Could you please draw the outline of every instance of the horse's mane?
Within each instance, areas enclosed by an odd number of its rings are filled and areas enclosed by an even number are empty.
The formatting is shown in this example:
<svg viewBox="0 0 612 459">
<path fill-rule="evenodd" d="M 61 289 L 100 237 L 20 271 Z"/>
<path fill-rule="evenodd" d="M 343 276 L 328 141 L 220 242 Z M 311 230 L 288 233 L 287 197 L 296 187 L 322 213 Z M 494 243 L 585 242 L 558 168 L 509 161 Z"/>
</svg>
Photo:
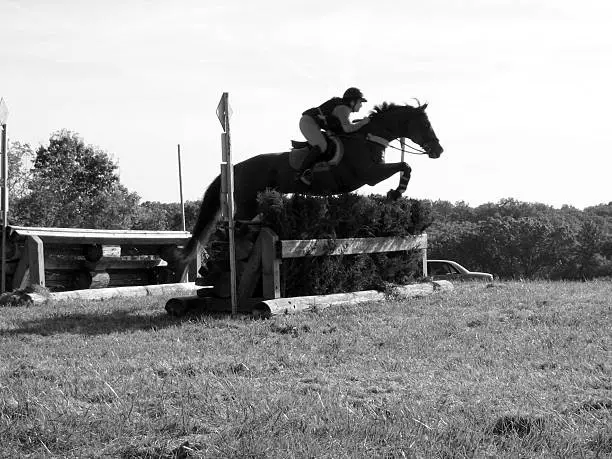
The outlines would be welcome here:
<svg viewBox="0 0 612 459">
<path fill-rule="evenodd" d="M 401 108 L 407 108 L 414 109 L 419 108 L 406 104 L 402 105 L 388 102 L 384 102 L 381 104 L 377 105 L 370 111 L 369 116 L 374 117 L 380 115 L 387 112 L 395 110 Z"/>
</svg>

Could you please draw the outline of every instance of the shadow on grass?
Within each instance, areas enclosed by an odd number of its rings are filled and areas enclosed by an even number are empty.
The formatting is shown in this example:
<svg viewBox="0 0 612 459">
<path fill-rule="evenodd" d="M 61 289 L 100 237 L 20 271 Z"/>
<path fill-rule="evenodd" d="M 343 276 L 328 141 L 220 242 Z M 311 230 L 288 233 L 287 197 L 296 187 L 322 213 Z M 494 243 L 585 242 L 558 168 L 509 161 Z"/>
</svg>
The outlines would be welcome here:
<svg viewBox="0 0 612 459">
<path fill-rule="evenodd" d="M 69 313 L 31 320 L 21 321 L 16 328 L 6 331 L 6 335 L 16 335 L 33 334 L 45 336 L 68 333 L 84 335 L 102 335 L 117 332 L 125 332 L 145 330 L 150 330 L 154 331 L 174 326 L 188 320 L 191 317 L 178 318 L 169 316 L 165 311 L 154 315 L 144 315 L 126 311 L 112 311 L 114 312 Z"/>
</svg>

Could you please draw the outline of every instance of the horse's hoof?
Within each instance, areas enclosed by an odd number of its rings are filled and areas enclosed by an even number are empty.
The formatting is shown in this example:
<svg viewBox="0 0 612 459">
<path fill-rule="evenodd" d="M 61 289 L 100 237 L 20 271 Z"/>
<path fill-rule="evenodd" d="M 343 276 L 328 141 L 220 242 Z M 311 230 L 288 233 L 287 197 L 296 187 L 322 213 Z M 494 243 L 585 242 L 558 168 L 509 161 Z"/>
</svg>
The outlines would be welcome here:
<svg viewBox="0 0 612 459">
<path fill-rule="evenodd" d="M 387 199 L 394 201 L 398 200 L 401 196 L 401 193 L 398 191 L 394 189 L 390 190 L 389 190 L 387 194 Z"/>
</svg>

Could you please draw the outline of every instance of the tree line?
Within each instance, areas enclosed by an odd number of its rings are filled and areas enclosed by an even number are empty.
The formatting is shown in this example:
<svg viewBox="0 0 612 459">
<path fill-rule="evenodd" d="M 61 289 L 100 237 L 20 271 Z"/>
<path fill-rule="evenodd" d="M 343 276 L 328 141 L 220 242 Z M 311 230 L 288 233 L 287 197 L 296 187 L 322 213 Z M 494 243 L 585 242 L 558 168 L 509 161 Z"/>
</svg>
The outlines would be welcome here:
<svg viewBox="0 0 612 459">
<path fill-rule="evenodd" d="M 456 260 L 470 269 L 490 272 L 503 279 L 519 278 L 532 279 L 588 279 L 612 276 L 612 202 L 582 209 L 567 206 L 556 209 L 545 204 L 520 202 L 510 198 L 474 207 L 462 202 L 422 201 L 423 207 L 429 209 L 430 223 L 427 229 L 429 240 L 429 257 Z M 120 183 L 117 164 L 109 154 L 100 148 L 88 144 L 77 134 L 66 129 L 51 134 L 48 145 L 41 145 L 35 151 L 28 143 L 12 142 L 9 146 L 9 221 L 10 225 L 115 229 L 182 230 L 180 203 L 142 202 L 138 194 L 130 191 Z M 188 230 L 194 226 L 200 201 L 187 201 L 185 205 L 186 226 Z"/>
<path fill-rule="evenodd" d="M 28 143 L 11 142 L 8 149 L 9 167 L 8 179 L 9 195 L 9 221 L 11 225 L 29 226 L 148 230 L 182 230 L 180 203 L 141 202 L 139 194 L 130 191 L 120 183 L 117 164 L 107 152 L 95 146 L 87 145 L 79 135 L 66 129 L 51 134 L 48 145 L 39 146 L 35 151 Z M 191 228 L 195 222 L 200 202 L 188 200 L 185 204 L 186 228 Z"/>
<path fill-rule="evenodd" d="M 428 229 L 429 257 L 456 260 L 470 269 L 489 272 L 503 279 L 535 279 L 568 280 L 612 277 L 612 202 L 590 207 L 580 210 L 571 206 L 563 206 L 559 209 L 539 203 L 528 203 L 505 198 L 497 203 L 489 203 L 474 208 L 462 202 L 454 203 L 443 201 L 431 202 L 432 223 Z"/>
</svg>

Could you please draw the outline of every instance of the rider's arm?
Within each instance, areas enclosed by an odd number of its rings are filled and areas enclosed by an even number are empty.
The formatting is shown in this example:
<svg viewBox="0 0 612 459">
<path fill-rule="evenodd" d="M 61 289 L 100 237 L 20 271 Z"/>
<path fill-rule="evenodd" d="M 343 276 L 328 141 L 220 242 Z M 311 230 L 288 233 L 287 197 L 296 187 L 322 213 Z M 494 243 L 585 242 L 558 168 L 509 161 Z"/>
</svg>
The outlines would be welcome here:
<svg viewBox="0 0 612 459">
<path fill-rule="evenodd" d="M 332 115 L 338 118 L 344 132 L 347 133 L 355 132 L 371 120 L 367 117 L 354 123 L 350 123 L 349 116 L 352 110 L 347 106 L 343 105 L 339 105 L 332 110 Z"/>
</svg>

